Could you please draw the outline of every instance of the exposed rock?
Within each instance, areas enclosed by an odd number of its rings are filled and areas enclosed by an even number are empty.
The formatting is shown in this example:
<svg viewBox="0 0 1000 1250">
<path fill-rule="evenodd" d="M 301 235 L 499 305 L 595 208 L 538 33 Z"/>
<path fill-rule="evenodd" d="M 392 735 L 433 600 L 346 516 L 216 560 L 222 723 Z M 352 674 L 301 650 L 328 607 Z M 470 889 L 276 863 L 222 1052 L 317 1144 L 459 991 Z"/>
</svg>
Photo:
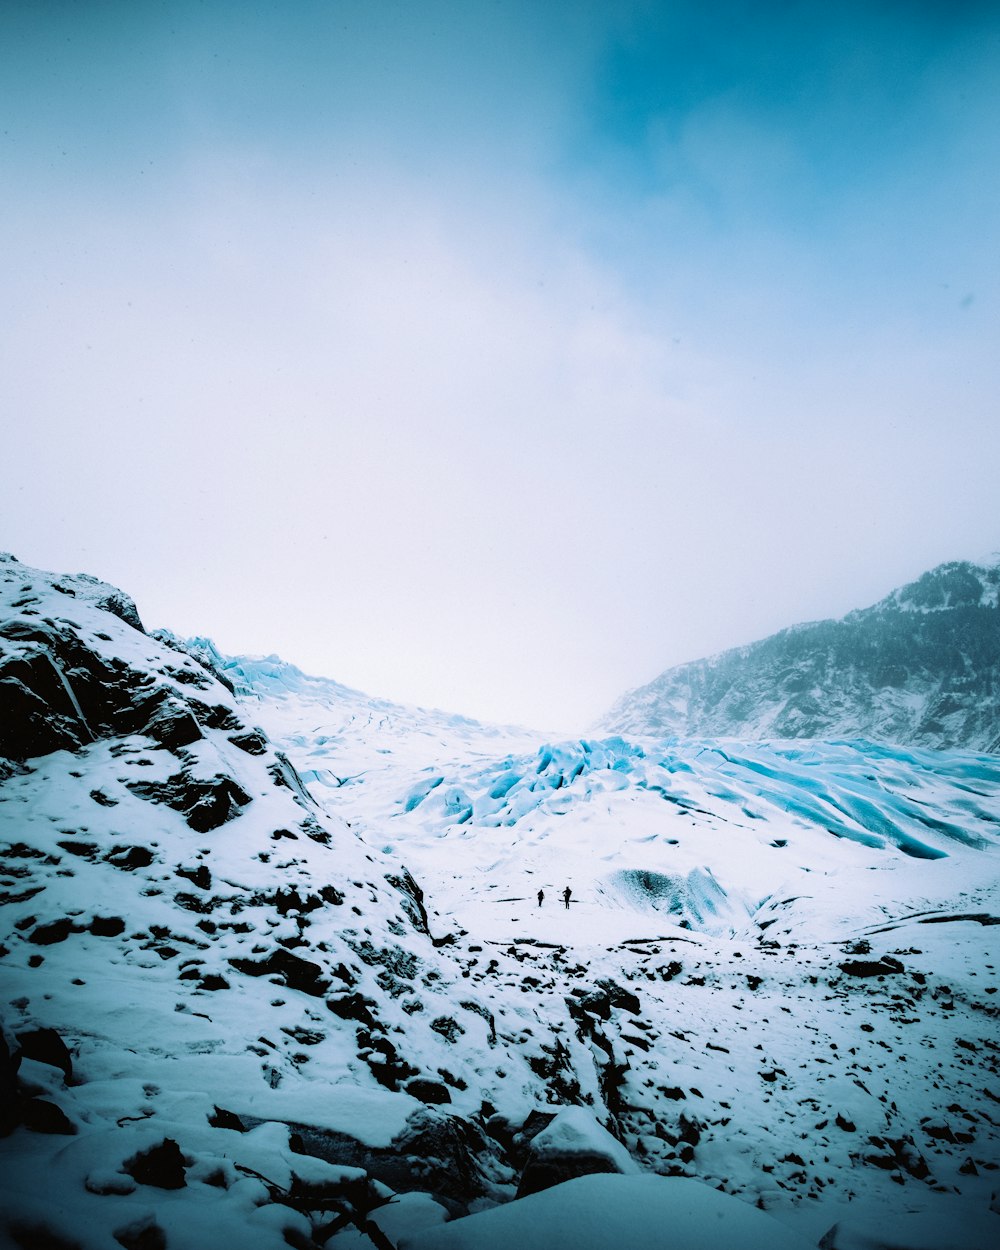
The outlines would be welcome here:
<svg viewBox="0 0 1000 1250">
<path fill-rule="evenodd" d="M 165 696 L 149 717 L 144 726 L 144 732 L 160 744 L 170 750 L 177 750 L 198 741 L 202 736 L 202 730 L 194 716 L 178 699 Z"/>
<path fill-rule="evenodd" d="M 229 983 L 223 976 L 213 973 L 207 973 L 199 980 L 197 988 L 204 991 L 215 992 L 223 990 L 228 990 L 230 987 Z"/>
<path fill-rule="evenodd" d="M 405 1082 L 403 1088 L 405 1092 L 425 1103 L 431 1105 L 442 1105 L 451 1103 L 451 1094 L 445 1083 L 422 1077 L 415 1077 Z"/>
<path fill-rule="evenodd" d="M 102 937 L 117 937 L 125 930 L 125 921 L 120 917 L 95 917 L 91 921 L 89 928 L 91 935 Z"/>
<path fill-rule="evenodd" d="M 267 740 L 261 731 L 253 729 L 230 735 L 228 741 L 250 755 L 258 756 L 264 754 L 267 748 Z"/>
<path fill-rule="evenodd" d="M 206 864 L 200 864 L 196 867 L 179 866 L 176 870 L 176 875 L 186 879 L 199 888 L 206 891 L 211 888 L 212 880 L 211 872 Z"/>
<path fill-rule="evenodd" d="M 369 1009 L 376 1006 L 375 1002 L 358 992 L 349 993 L 343 992 L 327 998 L 326 1005 L 331 1012 L 342 1019 L 355 1021 L 369 1028 L 376 1028 L 376 1021 Z"/>
<path fill-rule="evenodd" d="M 246 1132 L 246 1128 L 238 1116 L 234 1113 L 216 1105 L 211 1116 L 207 1120 L 212 1127 L 229 1129 L 240 1132 Z"/>
<path fill-rule="evenodd" d="M 251 798 L 233 778 L 221 774 L 207 780 L 195 778 L 183 771 L 164 782 L 128 782 L 128 788 L 137 795 L 152 802 L 161 803 L 183 814 L 189 826 L 198 832 L 208 832 L 221 826 L 239 814 L 239 810 L 250 802 Z"/>
<path fill-rule="evenodd" d="M 289 1124 L 291 1149 L 334 1163 L 363 1168 L 372 1177 L 400 1193 L 422 1191 L 457 1204 L 463 1210 L 472 1199 L 493 1193 L 492 1185 L 483 1169 L 483 1162 L 495 1155 L 495 1146 L 475 1123 L 428 1106 L 411 1114 L 405 1128 L 388 1147 L 370 1147 L 344 1133 L 319 1127 L 295 1123 Z"/>
<path fill-rule="evenodd" d="M 59 918 L 61 919 L 38 925 L 30 934 L 27 940 L 37 945 L 52 945 L 65 941 L 72 933 L 81 932 L 82 928 L 68 918 Z"/>
<path fill-rule="evenodd" d="M 105 857 L 106 861 L 125 871 L 130 871 L 148 866 L 153 862 L 155 857 L 152 851 L 145 847 L 139 846 L 115 846 Z"/>
<path fill-rule="evenodd" d="M 287 987 L 298 990 L 315 997 L 323 996 L 329 985 L 329 981 L 323 977 L 323 969 L 317 964 L 304 959 L 283 948 L 277 948 L 265 958 L 258 961 L 240 958 L 229 960 L 230 964 L 238 971 L 251 976 L 280 976 Z"/>
<path fill-rule="evenodd" d="M 890 975 L 895 975 L 905 971 L 903 964 L 890 956 L 884 956 L 880 959 L 873 961 L 859 960 L 847 961 L 838 965 L 841 971 L 848 975 L 859 977 L 870 977 Z"/>
<path fill-rule="evenodd" d="M 165 1189 L 178 1189 L 186 1186 L 185 1163 L 177 1141 L 166 1137 L 161 1143 L 133 1157 L 123 1164 L 123 1170 L 133 1177 L 138 1183 Z"/>
<path fill-rule="evenodd" d="M 519 1198 L 545 1189 L 575 1177 L 598 1173 L 633 1173 L 639 1170 L 622 1144 L 599 1124 L 590 1112 L 581 1107 L 568 1107 L 563 1109 L 531 1139 L 527 1161 L 516 1193 Z"/>
</svg>

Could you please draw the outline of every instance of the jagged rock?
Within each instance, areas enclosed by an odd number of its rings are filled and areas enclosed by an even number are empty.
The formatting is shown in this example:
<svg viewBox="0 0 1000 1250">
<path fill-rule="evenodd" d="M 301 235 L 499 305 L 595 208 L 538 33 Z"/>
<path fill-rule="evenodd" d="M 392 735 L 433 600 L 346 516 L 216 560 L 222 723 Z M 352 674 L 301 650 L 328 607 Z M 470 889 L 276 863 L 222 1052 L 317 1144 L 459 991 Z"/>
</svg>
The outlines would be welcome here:
<svg viewBox="0 0 1000 1250">
<path fill-rule="evenodd" d="M 424 901 L 423 891 L 413 878 L 409 871 L 404 868 L 397 874 L 386 874 L 385 880 L 402 895 L 404 910 L 417 931 L 430 937 L 429 920 Z"/>
<path fill-rule="evenodd" d="M 634 992 L 625 989 L 609 978 L 597 980 L 598 987 L 606 993 L 611 1007 L 627 1011 L 634 1015 L 639 1015 L 641 1011 L 640 1000 Z"/>
<path fill-rule="evenodd" d="M 898 1170 L 906 1172 L 915 1179 L 924 1180 L 930 1176 L 930 1169 L 925 1159 L 908 1136 L 896 1139 L 872 1136 L 868 1139 L 870 1144 L 887 1153 L 881 1154 L 865 1154 L 865 1161 L 884 1170 Z"/>
<path fill-rule="evenodd" d="M 895 975 L 905 971 L 903 964 L 890 956 L 884 956 L 878 960 L 874 961 L 857 960 L 844 962 L 838 965 L 841 971 L 848 975 L 859 977 L 869 977 L 891 975 Z"/>
<path fill-rule="evenodd" d="M 447 1016 L 440 1016 L 431 1021 L 430 1028 L 450 1043 L 455 1043 L 461 1035 L 465 1034 L 465 1030 L 454 1018 Z"/>
<path fill-rule="evenodd" d="M 208 832 L 223 825 L 238 814 L 240 809 L 252 800 L 233 778 L 221 774 L 207 780 L 194 778 L 184 772 L 171 776 L 166 782 L 127 782 L 128 788 L 137 795 L 152 802 L 162 803 L 183 814 L 189 826 L 198 832 Z"/>
<path fill-rule="evenodd" d="M 206 891 L 211 888 L 212 880 L 211 872 L 207 865 L 200 864 L 194 868 L 181 866 L 176 869 L 176 875 L 188 880 L 197 887 Z"/>
<path fill-rule="evenodd" d="M 283 752 L 275 751 L 275 763 L 270 766 L 268 770 L 275 783 L 291 789 L 302 806 L 309 810 L 313 809 L 316 805 L 297 771 Z M 329 835 L 317 825 L 316 828 L 323 839 L 327 839 Z M 307 829 L 308 836 L 314 836 Z"/>
<path fill-rule="evenodd" d="M 228 962 L 238 971 L 250 976 L 279 975 L 286 986 L 316 997 L 323 996 L 330 982 L 322 976 L 323 970 L 318 964 L 304 959 L 283 948 L 277 948 L 264 959 L 257 961 L 242 958 L 232 959 Z"/>
<path fill-rule="evenodd" d="M 123 1165 L 123 1170 L 133 1177 L 138 1183 L 165 1189 L 178 1189 L 186 1186 L 185 1163 L 177 1141 L 166 1137 L 162 1142 L 126 1161 Z"/>
<path fill-rule="evenodd" d="M 0 670 L 0 753 L 15 760 L 23 760 L 61 749 L 74 750 L 90 738 L 79 731 L 73 717 L 52 711 L 48 702 L 31 688 L 44 676 L 45 661 L 35 660 L 34 671 L 19 664 L 7 663 Z"/>
<path fill-rule="evenodd" d="M 370 1038 L 368 1045 L 359 1052 L 377 1081 L 384 1087 L 393 1091 L 398 1091 L 403 1083 L 418 1074 L 419 1070 L 401 1058 L 392 1042 L 383 1035 Z"/>
<path fill-rule="evenodd" d="M 140 633 L 146 633 L 139 615 L 134 600 L 124 592 L 116 588 L 110 588 L 109 592 L 96 601 L 98 606 L 111 613 Z M 89 582 L 96 586 L 102 585 L 98 579 L 86 574 L 77 574 L 77 580 L 84 582 Z"/>
<path fill-rule="evenodd" d="M 527 1161 L 520 1180 L 517 1193 L 518 1198 L 541 1191 L 575 1177 L 598 1173 L 634 1173 L 640 1171 L 624 1147 L 583 1107 L 568 1107 L 563 1109 L 531 1139 Z"/>
<path fill-rule="evenodd" d="M 258 730 L 247 730 L 240 733 L 230 735 L 228 739 L 231 743 L 247 753 L 256 756 L 264 754 L 267 748 L 267 738 Z"/>
<path fill-rule="evenodd" d="M 216 1105 L 213 1110 L 213 1114 L 207 1118 L 212 1127 L 229 1129 L 240 1132 L 247 1132 L 246 1128 L 239 1117 L 234 1113 Z"/>
<path fill-rule="evenodd" d="M 469 1202 L 492 1192 L 492 1187 L 481 1163 L 495 1154 L 495 1146 L 477 1124 L 427 1105 L 411 1114 L 404 1129 L 388 1147 L 371 1147 L 344 1133 L 312 1125 L 289 1123 L 292 1151 L 313 1156 L 328 1162 L 362 1168 L 372 1177 L 399 1193 L 422 1191 L 457 1204 L 463 1211 Z"/>
<path fill-rule="evenodd" d="M 188 709 L 176 698 L 167 696 L 161 700 L 144 725 L 143 732 L 168 749 L 174 751 L 198 741 L 203 736 L 201 728 L 196 719 Z"/>
<path fill-rule="evenodd" d="M 481 1130 L 470 1121 L 426 1107 L 410 1116 L 406 1129 L 368 1169 L 375 1176 L 399 1191 L 423 1190 L 464 1204 L 489 1190 L 479 1159 L 489 1156 L 489 1143 Z"/>
</svg>

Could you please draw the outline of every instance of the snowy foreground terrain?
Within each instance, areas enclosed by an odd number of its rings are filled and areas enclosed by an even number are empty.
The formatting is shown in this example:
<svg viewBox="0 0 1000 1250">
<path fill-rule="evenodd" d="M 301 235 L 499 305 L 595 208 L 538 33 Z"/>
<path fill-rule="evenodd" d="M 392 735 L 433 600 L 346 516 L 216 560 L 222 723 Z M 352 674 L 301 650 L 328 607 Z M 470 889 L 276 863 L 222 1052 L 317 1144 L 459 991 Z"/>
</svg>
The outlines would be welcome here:
<svg viewBox="0 0 1000 1250">
<path fill-rule="evenodd" d="M 0 559 L 0 1116 L 0 1244 L 48 1250 L 328 1247 L 332 1250 L 750 1248 L 985 1250 L 1000 1243 L 1000 1039 L 997 1005 L 1000 760 L 996 756 L 840 742 L 622 739 L 545 743 L 530 734 L 380 702 L 277 661 L 222 658 L 208 642 L 145 634 L 128 597 L 93 579 L 46 574 Z"/>
</svg>

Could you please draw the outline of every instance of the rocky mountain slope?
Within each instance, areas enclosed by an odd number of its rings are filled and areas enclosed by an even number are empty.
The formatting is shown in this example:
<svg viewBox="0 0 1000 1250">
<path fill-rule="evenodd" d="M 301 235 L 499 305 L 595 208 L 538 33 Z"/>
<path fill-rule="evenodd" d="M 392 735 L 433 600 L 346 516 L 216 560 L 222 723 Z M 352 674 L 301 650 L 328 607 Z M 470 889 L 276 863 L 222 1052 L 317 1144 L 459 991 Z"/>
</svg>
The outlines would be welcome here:
<svg viewBox="0 0 1000 1250">
<path fill-rule="evenodd" d="M 797 625 L 753 644 L 667 670 L 652 682 L 623 696 L 601 724 L 606 733 L 752 738 L 863 738 L 912 746 L 1000 752 L 1000 564 L 981 565 L 955 561 L 939 566 L 871 607 L 852 612 L 840 620 Z"/>
<path fill-rule="evenodd" d="M 933 1250 L 994 1245 L 1000 1149 L 996 983 L 1000 765 L 985 755 L 812 744 L 764 748 L 622 740 L 537 744 L 520 734 L 384 704 L 269 661 L 227 660 L 208 645 L 146 634 L 130 599 L 93 579 L 48 574 L 0 560 L 0 1107 L 0 1243 L 28 1250 L 200 1250 L 223 1245 L 370 1250 L 497 1246 L 653 1246 L 664 1225 L 685 1230 L 689 1248 L 884 1244 Z"/>
</svg>

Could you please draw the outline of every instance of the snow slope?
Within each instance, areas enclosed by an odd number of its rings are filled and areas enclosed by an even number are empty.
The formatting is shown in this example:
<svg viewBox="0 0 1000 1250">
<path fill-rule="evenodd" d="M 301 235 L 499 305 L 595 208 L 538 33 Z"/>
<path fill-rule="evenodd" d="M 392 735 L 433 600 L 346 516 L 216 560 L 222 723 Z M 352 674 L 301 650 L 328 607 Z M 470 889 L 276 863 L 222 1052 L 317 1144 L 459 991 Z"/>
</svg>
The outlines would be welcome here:
<svg viewBox="0 0 1000 1250">
<path fill-rule="evenodd" d="M 841 620 L 797 625 L 761 641 L 667 670 L 648 684 L 624 695 L 601 722 L 603 732 L 734 737 L 749 739 L 859 737 L 915 746 L 995 751 L 1000 748 L 1000 564 L 995 557 L 983 565 L 955 562 L 939 566 L 871 607 L 852 612 Z"/>
<path fill-rule="evenodd" d="M 689 1246 L 735 1244 L 709 1221 L 711 1194 L 749 1229 L 762 1210 L 807 1243 L 853 1250 L 889 1229 L 934 1230 L 922 1250 L 945 1250 L 956 1226 L 965 1247 L 991 1246 L 1000 1151 L 996 986 L 999 781 L 996 759 L 964 753 L 889 750 L 857 742 L 756 744 L 616 739 L 540 744 L 528 734 L 392 706 L 268 661 L 228 661 L 208 645 L 146 634 L 127 596 L 92 579 L 59 577 L 0 561 L 0 1011 L 6 1038 L 0 1049 L 0 1242 L 25 1248 L 378 1247 L 487 1244 L 500 1224 L 524 1240 L 585 1212 L 591 1245 L 621 1244 L 623 1204 L 599 1177 L 510 1202 L 532 1177 L 623 1171 L 623 1148 L 638 1169 L 699 1183 Z"/>
<path fill-rule="evenodd" d="M 621 1021 L 610 1006 L 598 1052 L 608 1040 L 624 1082 L 615 1090 L 604 1067 L 602 1095 L 635 1155 L 659 1171 L 695 1165 L 693 1174 L 773 1209 L 788 1222 L 818 1235 L 846 1210 L 884 1228 L 891 1211 L 920 1209 L 933 1190 L 915 1198 L 905 1153 L 940 1149 L 940 1136 L 921 1139 L 919 1126 L 969 1114 L 984 1128 L 982 1176 L 997 1166 L 995 1102 L 957 1073 L 967 1055 L 981 1055 L 988 1082 L 995 1078 L 1000 763 L 991 755 L 884 747 L 870 742 L 731 742 L 615 738 L 524 746 L 523 735 L 509 735 L 492 757 L 463 732 L 440 732 L 433 763 L 390 749 L 379 767 L 356 768 L 350 738 L 330 742 L 307 728 L 319 709 L 295 709 L 296 695 L 287 683 L 278 706 L 260 685 L 257 715 L 301 767 L 342 780 L 322 794 L 374 847 L 406 858 L 436 908 L 468 932 L 470 978 L 505 985 L 496 960 L 511 951 L 528 971 L 520 984 L 540 1016 L 540 1000 L 572 994 L 577 978 L 628 987 L 643 1010 Z M 954 1011 L 963 1011 L 983 1042 L 973 1053 L 957 1040 Z M 989 1208 L 982 1196 L 965 1201 L 968 1224 Z M 821 1142 L 823 1154 L 802 1152 L 803 1142 Z M 573 889 L 569 909 L 560 900 L 566 884 Z M 766 1126 L 765 1145 L 750 1124 Z"/>
</svg>

